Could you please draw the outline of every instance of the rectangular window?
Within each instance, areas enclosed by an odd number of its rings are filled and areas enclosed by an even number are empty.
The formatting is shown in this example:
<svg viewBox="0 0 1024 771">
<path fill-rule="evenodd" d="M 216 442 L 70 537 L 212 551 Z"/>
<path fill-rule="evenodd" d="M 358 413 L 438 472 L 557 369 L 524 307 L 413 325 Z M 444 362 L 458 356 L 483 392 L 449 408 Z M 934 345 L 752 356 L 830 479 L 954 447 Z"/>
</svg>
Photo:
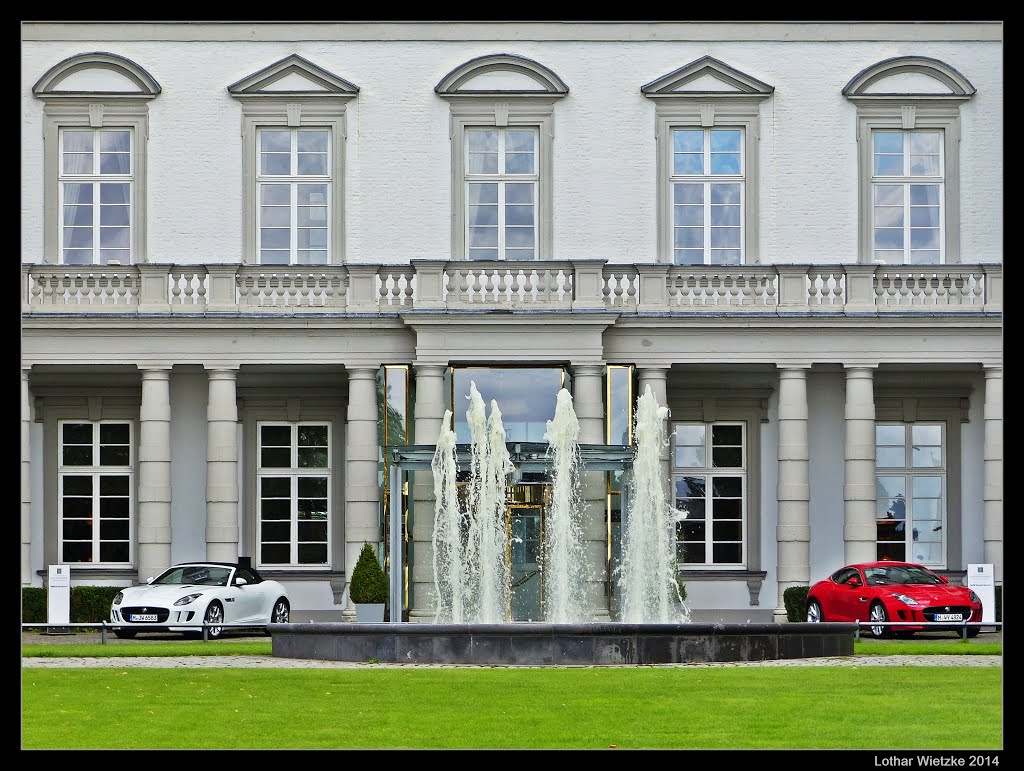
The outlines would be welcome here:
<svg viewBox="0 0 1024 771">
<path fill-rule="evenodd" d="M 739 567 L 745 563 L 746 556 L 744 547 L 746 483 L 745 423 L 676 423 L 673 427 L 672 456 L 675 508 L 687 514 L 676 526 L 677 558 L 681 564 L 691 566 Z"/>
<path fill-rule="evenodd" d="M 330 130 L 325 128 L 260 128 L 257 133 L 257 223 L 260 263 L 267 265 L 301 265 L 324 264 L 329 263 L 330 223 L 328 214 L 331 204 L 332 186 Z"/>
<path fill-rule="evenodd" d="M 466 221 L 467 256 L 471 259 L 490 260 L 534 260 L 537 254 L 538 173 L 538 128 L 475 127 L 466 129 L 465 155 L 467 216 Z"/>
<path fill-rule="evenodd" d="M 69 421 L 58 422 L 60 456 L 58 463 L 59 536 L 60 562 L 71 564 L 131 565 L 133 463 L 131 423 L 122 421 Z"/>
<path fill-rule="evenodd" d="M 258 526 L 259 560 L 261 566 L 326 566 L 328 562 L 331 463 L 330 440 L 330 423 L 272 423 L 257 423 L 258 439 L 257 478 L 258 492 Z"/>
<path fill-rule="evenodd" d="M 875 260 L 895 264 L 935 264 L 944 262 L 944 185 L 943 132 L 939 130 L 877 130 L 872 130 L 872 161 L 871 174 L 873 253 Z"/>
<path fill-rule="evenodd" d="M 876 427 L 876 504 L 877 558 L 913 562 L 940 568 L 945 567 L 945 545 L 943 533 L 946 481 L 944 423 L 908 423 L 886 424 L 878 423 Z"/>
<path fill-rule="evenodd" d="M 59 131 L 60 155 L 60 211 L 61 259 L 64 265 L 125 264 L 132 263 L 132 189 L 134 184 L 133 131 L 127 128 L 66 128 Z"/>
<path fill-rule="evenodd" d="M 743 128 L 676 128 L 671 131 L 672 143 L 670 182 L 672 206 L 672 239 L 674 263 L 684 265 L 740 265 L 743 261 L 743 213 L 745 194 L 744 134 Z"/>
</svg>

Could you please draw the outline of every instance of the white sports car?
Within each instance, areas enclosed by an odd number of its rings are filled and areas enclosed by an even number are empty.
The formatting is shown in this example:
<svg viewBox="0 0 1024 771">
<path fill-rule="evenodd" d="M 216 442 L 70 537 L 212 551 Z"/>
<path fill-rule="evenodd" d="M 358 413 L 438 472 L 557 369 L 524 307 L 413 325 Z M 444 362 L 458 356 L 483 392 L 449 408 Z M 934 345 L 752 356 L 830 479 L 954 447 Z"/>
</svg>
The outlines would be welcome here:
<svg viewBox="0 0 1024 771">
<path fill-rule="evenodd" d="M 263 578 L 252 568 L 232 563 L 206 562 L 192 562 L 175 565 L 143 585 L 128 587 L 117 594 L 112 603 L 111 622 L 120 626 L 114 633 L 120 638 L 132 638 L 139 632 L 183 632 L 191 636 L 203 636 L 202 624 L 212 624 L 205 630 L 209 639 L 221 638 L 226 628 L 219 624 L 244 624 L 259 625 L 288 622 L 290 607 L 287 591 L 281 583 Z"/>
</svg>

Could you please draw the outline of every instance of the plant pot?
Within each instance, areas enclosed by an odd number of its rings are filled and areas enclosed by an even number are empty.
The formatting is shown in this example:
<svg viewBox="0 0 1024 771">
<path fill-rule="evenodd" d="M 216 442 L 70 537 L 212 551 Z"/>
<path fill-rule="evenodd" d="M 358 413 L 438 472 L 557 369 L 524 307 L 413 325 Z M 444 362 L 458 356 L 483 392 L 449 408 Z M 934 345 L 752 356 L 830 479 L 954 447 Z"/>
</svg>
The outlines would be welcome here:
<svg viewBox="0 0 1024 771">
<path fill-rule="evenodd" d="M 385 603 L 355 603 L 356 617 L 356 622 L 383 622 L 385 613 Z"/>
</svg>

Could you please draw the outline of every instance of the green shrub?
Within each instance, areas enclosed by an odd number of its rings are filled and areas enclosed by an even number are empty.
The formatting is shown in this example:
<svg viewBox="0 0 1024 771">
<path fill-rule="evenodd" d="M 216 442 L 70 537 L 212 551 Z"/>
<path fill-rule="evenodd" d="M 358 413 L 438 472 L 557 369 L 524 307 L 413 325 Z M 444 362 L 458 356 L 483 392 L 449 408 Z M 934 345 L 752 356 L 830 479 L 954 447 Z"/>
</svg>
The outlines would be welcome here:
<svg viewBox="0 0 1024 771">
<path fill-rule="evenodd" d="M 810 586 L 794 586 L 785 589 L 783 597 L 785 606 L 787 613 L 787 620 L 790 622 L 802 622 L 806 620 L 806 606 L 807 596 Z"/>
<path fill-rule="evenodd" d="M 69 623 L 97 623 L 109 620 L 111 604 L 115 596 L 124 587 L 114 586 L 72 586 L 70 592 Z M 36 587 L 22 587 L 22 623 L 47 623 L 48 619 L 48 589 Z"/>
<path fill-rule="evenodd" d="M 112 601 L 123 587 L 117 586 L 75 586 L 71 588 L 70 607 L 70 622 L 75 623 L 97 623 L 102 621 L 109 620 Z"/>
<path fill-rule="evenodd" d="M 349 590 L 352 602 L 361 604 L 366 603 L 373 604 L 386 603 L 388 598 L 388 580 L 378 559 L 375 552 L 369 543 L 365 542 L 351 576 Z"/>
<path fill-rule="evenodd" d="M 22 623 L 46 623 L 47 619 L 47 590 L 39 587 L 22 587 Z"/>
</svg>

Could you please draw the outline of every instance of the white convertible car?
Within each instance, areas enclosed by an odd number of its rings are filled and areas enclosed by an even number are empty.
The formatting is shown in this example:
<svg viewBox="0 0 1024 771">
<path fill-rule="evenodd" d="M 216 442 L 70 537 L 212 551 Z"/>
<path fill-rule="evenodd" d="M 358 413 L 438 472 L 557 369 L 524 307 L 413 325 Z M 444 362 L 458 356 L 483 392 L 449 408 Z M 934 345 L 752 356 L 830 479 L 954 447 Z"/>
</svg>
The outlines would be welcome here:
<svg viewBox="0 0 1024 771">
<path fill-rule="evenodd" d="M 224 624 L 262 625 L 288 622 L 290 605 L 286 589 L 278 581 L 263 579 L 253 568 L 231 563 L 207 562 L 192 562 L 174 565 L 144 585 L 128 587 L 117 594 L 112 603 L 111 622 L 118 625 L 115 634 L 120 638 L 132 638 L 139 632 L 181 632 L 197 637 L 203 634 L 202 623 L 210 624 L 206 632 L 209 639 L 219 639 L 225 630 Z"/>
</svg>

